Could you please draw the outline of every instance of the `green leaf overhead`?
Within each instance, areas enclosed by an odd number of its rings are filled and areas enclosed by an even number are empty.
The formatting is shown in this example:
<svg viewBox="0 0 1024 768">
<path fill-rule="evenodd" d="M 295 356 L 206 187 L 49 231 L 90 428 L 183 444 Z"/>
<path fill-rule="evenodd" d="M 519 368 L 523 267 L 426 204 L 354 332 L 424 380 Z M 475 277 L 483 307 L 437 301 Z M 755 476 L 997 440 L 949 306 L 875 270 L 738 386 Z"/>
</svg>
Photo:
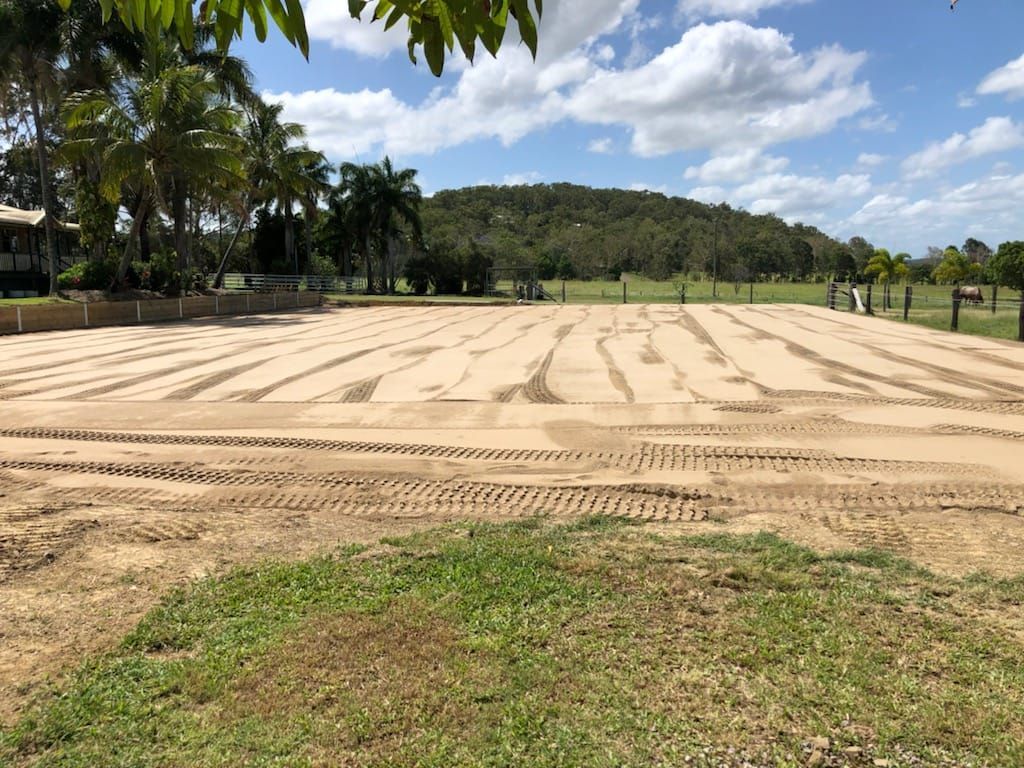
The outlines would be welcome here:
<svg viewBox="0 0 1024 768">
<path fill-rule="evenodd" d="M 542 12 L 542 0 L 348 0 L 349 13 L 355 18 L 380 23 L 382 32 L 405 18 L 409 34 L 408 45 L 410 59 L 415 63 L 417 49 L 421 48 L 434 75 L 442 74 L 447 56 L 458 49 L 472 62 L 478 40 L 491 55 L 496 55 L 501 46 L 510 18 L 515 21 L 521 40 L 535 57 L 537 52 L 538 38 L 537 24 Z M 99 0 L 105 19 L 109 20 L 115 13 L 128 28 L 149 31 L 174 28 L 187 47 L 193 46 L 195 17 L 198 12 L 212 24 L 218 46 L 223 50 L 250 25 L 259 41 L 265 40 L 269 29 L 268 16 L 288 41 L 308 58 L 309 40 L 301 0 Z M 61 7 L 66 11 L 75 0 L 59 0 Z M 372 5 L 372 13 L 363 14 Z"/>
</svg>

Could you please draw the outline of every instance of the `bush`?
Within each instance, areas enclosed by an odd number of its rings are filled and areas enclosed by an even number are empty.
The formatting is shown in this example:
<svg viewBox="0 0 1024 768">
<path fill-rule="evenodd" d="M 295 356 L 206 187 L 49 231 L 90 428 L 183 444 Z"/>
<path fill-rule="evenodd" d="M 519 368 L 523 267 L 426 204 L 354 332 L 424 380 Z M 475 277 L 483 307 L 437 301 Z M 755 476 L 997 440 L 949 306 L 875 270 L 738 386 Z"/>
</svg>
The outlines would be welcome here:
<svg viewBox="0 0 1024 768">
<path fill-rule="evenodd" d="M 183 275 L 177 270 L 177 256 L 174 250 L 153 253 L 150 262 L 133 262 L 129 275 L 129 284 L 139 288 L 169 295 L 177 295 L 184 287 L 195 288 L 193 276 Z"/>
<path fill-rule="evenodd" d="M 404 277 L 415 295 L 424 295 L 431 289 L 435 295 L 450 294 L 461 294 L 464 290 L 471 294 L 482 294 L 485 290 L 487 269 L 493 265 L 493 259 L 474 242 L 460 249 L 448 240 L 440 240 L 431 244 L 426 253 L 410 258 L 404 267 Z"/>
<path fill-rule="evenodd" d="M 90 261 L 76 263 L 70 268 L 58 275 L 58 287 L 62 290 L 104 290 L 110 287 L 116 272 L 116 264 L 111 261 Z"/>
</svg>

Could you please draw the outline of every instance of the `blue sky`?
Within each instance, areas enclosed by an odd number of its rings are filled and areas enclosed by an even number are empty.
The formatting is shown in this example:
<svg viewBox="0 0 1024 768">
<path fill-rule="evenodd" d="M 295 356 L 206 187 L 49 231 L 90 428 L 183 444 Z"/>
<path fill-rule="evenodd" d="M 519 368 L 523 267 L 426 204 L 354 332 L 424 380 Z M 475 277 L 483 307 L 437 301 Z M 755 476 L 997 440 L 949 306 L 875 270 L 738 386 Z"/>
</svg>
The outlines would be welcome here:
<svg viewBox="0 0 1024 768">
<path fill-rule="evenodd" d="M 574 182 L 593 186 L 647 189 L 765 212 L 815 225 L 844 239 L 858 233 L 880 246 L 921 256 L 929 245 L 961 244 L 969 235 L 995 245 L 1009 239 L 1024 239 L 1024 22 L 1023 0 L 961 0 L 953 13 L 947 0 L 546 0 L 537 62 L 512 37 L 495 61 L 483 53 L 472 66 L 455 56 L 439 79 L 406 58 L 404 32 L 349 20 L 346 0 L 303 0 L 312 39 L 309 63 L 277 36 L 264 45 L 245 39 L 236 49 L 250 61 L 265 96 L 285 103 L 288 118 L 308 125 L 310 143 L 334 160 L 376 161 L 386 153 L 402 165 L 418 168 L 425 192 L 482 183 Z"/>
</svg>

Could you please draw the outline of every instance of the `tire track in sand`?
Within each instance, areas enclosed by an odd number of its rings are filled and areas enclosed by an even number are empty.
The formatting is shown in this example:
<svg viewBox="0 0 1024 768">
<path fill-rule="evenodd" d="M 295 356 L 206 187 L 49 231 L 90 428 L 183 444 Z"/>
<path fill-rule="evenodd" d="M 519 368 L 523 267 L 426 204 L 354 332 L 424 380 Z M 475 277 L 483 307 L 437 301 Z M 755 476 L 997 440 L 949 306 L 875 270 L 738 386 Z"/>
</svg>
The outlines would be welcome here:
<svg viewBox="0 0 1024 768">
<path fill-rule="evenodd" d="M 570 323 L 560 326 L 555 333 L 555 342 L 531 377 L 522 385 L 522 392 L 529 402 L 540 404 L 564 404 L 566 401 L 554 393 L 550 388 L 547 382 L 547 377 L 556 349 L 572 331 L 578 323 Z M 589 307 L 584 309 L 583 321 L 589 314 Z"/>
</svg>

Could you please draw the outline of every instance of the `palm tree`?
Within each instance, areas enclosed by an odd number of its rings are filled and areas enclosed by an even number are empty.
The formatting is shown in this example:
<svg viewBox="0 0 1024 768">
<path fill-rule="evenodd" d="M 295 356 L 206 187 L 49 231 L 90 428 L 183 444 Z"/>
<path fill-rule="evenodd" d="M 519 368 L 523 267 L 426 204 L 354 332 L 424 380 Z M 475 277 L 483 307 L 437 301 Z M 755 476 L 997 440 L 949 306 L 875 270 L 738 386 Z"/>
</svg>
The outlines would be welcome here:
<svg viewBox="0 0 1024 768">
<path fill-rule="evenodd" d="M 344 185 L 340 183 L 332 189 L 328 199 L 328 217 L 325 230 L 330 246 L 338 255 L 339 269 L 345 280 L 346 292 L 351 290 L 353 271 L 353 253 L 360 249 L 360 224 L 356 215 L 356 206 Z"/>
<path fill-rule="evenodd" d="M 308 221 L 314 216 L 319 198 L 330 190 L 329 177 L 331 168 L 323 154 L 303 144 L 297 147 L 285 147 L 272 157 L 273 180 L 269 188 L 271 195 L 284 215 L 285 231 L 285 258 L 293 262 L 296 274 L 298 274 L 298 258 L 295 246 L 294 227 L 294 207 L 299 204 L 306 212 Z"/>
<path fill-rule="evenodd" d="M 373 259 L 373 237 L 374 233 L 376 192 L 375 178 L 370 166 L 347 162 L 339 167 L 340 179 L 333 197 L 332 207 L 342 213 L 344 225 L 350 229 L 355 241 L 355 251 L 361 252 L 367 283 L 367 291 L 373 293 L 377 286 L 375 279 Z"/>
<path fill-rule="evenodd" d="M 50 274 L 50 293 L 57 291 L 58 258 L 51 170 L 46 142 L 47 128 L 43 118 L 45 92 L 53 83 L 58 59 L 62 50 L 60 30 L 62 12 L 57 3 L 46 0 L 0 0 L 0 84 L 11 84 L 24 88 L 27 93 L 32 116 L 43 208 L 46 250 Z"/>
<path fill-rule="evenodd" d="M 201 24 L 196 27 L 193 47 L 185 47 L 177 37 L 172 35 L 148 36 L 138 79 L 143 80 L 158 80 L 165 71 L 190 67 L 203 74 L 208 83 L 204 90 L 204 97 L 212 103 L 217 101 L 222 108 L 233 101 L 248 105 L 258 99 L 252 88 L 252 73 L 244 60 L 215 51 L 213 28 L 207 24 Z M 201 173 L 190 172 L 184 168 L 176 168 L 171 170 L 166 196 L 170 204 L 168 213 L 172 220 L 179 270 L 184 273 L 191 263 L 191 248 L 188 234 L 190 213 L 195 203 L 195 193 L 206 190 L 197 190 L 197 183 L 201 183 L 207 178 Z"/>
<path fill-rule="evenodd" d="M 274 181 L 276 158 L 293 144 L 302 140 L 306 132 L 300 124 L 280 121 L 284 106 L 280 104 L 268 104 L 258 99 L 246 106 L 245 116 L 240 133 L 242 144 L 242 161 L 245 173 L 246 183 L 238 192 L 236 208 L 239 218 L 236 230 L 221 259 L 213 285 L 214 289 L 221 287 L 229 258 L 243 229 L 250 222 L 254 206 L 268 204 L 272 199 L 270 188 Z"/>
<path fill-rule="evenodd" d="M 64 150 L 71 159 L 91 154 L 101 157 L 102 170 L 101 188 L 109 200 L 119 200 L 125 188 L 138 200 L 127 244 L 115 277 L 115 286 L 123 281 L 135 251 L 141 225 L 156 206 L 174 219 L 179 272 L 184 273 L 188 265 L 186 194 L 190 176 L 205 178 L 210 183 L 238 184 L 242 171 L 237 152 L 240 141 L 234 133 L 238 113 L 219 99 L 217 82 L 211 73 L 193 65 L 166 68 L 155 77 L 127 83 L 116 93 L 92 92 L 73 99 L 68 117 L 69 130 L 85 132 L 89 136 L 66 142 Z"/>
<path fill-rule="evenodd" d="M 394 249 L 397 238 L 399 224 L 403 223 L 411 227 L 416 238 L 420 239 L 422 228 L 418 208 L 423 196 L 420 187 L 415 183 L 416 169 L 395 170 L 390 158 L 386 157 L 380 163 L 369 165 L 343 164 L 340 169 L 341 178 L 332 200 L 332 207 L 339 210 L 343 200 L 345 215 L 356 238 L 366 267 L 367 287 L 370 292 L 395 291 Z M 379 254 L 379 264 L 374 264 L 374 254 Z"/>
<path fill-rule="evenodd" d="M 382 260 L 381 275 L 386 280 L 388 293 L 394 293 L 396 280 L 395 259 L 395 246 L 399 222 L 412 227 L 414 237 L 418 240 L 422 235 L 422 223 L 418 211 L 422 198 L 421 188 L 415 181 L 417 171 L 413 169 L 395 170 L 390 158 L 386 156 L 384 160 L 372 167 L 375 197 L 374 204 L 374 223 L 381 245 Z"/>
<path fill-rule="evenodd" d="M 910 258 L 909 254 L 901 253 L 892 257 L 887 249 L 875 249 L 874 255 L 867 262 L 864 271 L 866 275 L 876 274 L 879 282 L 884 285 L 883 302 L 883 309 L 888 310 L 891 306 L 890 286 L 892 282 L 905 277 L 909 274 L 909 268 L 906 263 Z"/>
</svg>

